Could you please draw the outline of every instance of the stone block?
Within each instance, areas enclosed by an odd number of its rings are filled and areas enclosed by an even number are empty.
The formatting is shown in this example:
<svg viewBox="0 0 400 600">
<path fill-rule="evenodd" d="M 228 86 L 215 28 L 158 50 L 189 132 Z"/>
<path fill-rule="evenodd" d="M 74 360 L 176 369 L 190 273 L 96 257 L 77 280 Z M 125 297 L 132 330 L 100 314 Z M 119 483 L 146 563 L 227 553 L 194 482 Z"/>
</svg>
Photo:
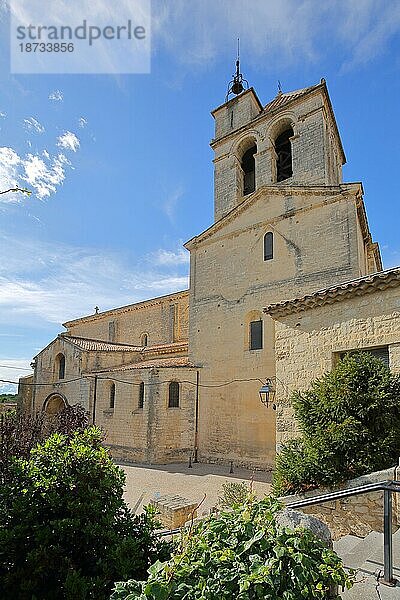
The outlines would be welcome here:
<svg viewBox="0 0 400 600">
<path fill-rule="evenodd" d="M 153 500 L 149 503 L 157 509 L 157 517 L 164 527 L 170 530 L 182 527 L 189 519 L 197 517 L 197 503 L 194 503 L 181 496 L 172 494 L 168 494 Z"/>
</svg>

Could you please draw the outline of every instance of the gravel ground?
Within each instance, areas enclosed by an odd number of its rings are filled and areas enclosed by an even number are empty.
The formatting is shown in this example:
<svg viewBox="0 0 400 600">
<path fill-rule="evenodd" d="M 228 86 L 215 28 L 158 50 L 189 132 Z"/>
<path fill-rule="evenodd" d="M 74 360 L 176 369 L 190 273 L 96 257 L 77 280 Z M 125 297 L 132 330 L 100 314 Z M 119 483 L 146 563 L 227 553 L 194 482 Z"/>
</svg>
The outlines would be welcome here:
<svg viewBox="0 0 400 600">
<path fill-rule="evenodd" d="M 185 464 L 153 465 L 119 464 L 126 474 L 126 482 L 125 499 L 133 510 L 137 513 L 143 512 L 143 505 L 148 504 L 151 499 L 166 494 L 176 494 L 194 502 L 200 503 L 206 493 L 206 498 L 199 509 L 198 516 L 209 512 L 210 508 L 216 505 L 217 500 L 221 493 L 223 482 L 250 482 L 253 478 L 253 489 L 258 496 L 262 497 L 271 491 L 271 472 L 265 471 L 252 471 L 241 468 L 235 466 L 233 474 L 229 473 L 231 467 L 223 465 L 196 463 L 190 468 Z"/>
</svg>

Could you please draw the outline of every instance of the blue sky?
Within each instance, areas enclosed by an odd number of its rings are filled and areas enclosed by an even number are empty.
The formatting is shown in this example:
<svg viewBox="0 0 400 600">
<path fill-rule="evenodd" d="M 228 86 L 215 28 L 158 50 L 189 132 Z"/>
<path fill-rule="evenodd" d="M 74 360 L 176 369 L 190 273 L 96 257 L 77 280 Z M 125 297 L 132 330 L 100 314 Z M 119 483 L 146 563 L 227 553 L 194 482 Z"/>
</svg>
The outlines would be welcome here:
<svg viewBox="0 0 400 600">
<path fill-rule="evenodd" d="M 284 92 L 314 84 L 326 78 L 348 162 L 344 169 L 344 181 L 363 181 L 369 220 L 374 239 L 380 242 L 385 268 L 400 264 L 399 222 L 400 212 L 396 182 L 399 162 L 399 138 L 397 128 L 400 85 L 400 3 L 389 0 L 340 0 L 323 3 L 318 0 L 152 0 L 152 67 L 149 75 L 10 75 L 8 17 L 4 0 L 0 0 L 0 191 L 15 183 L 33 190 L 32 195 L 10 194 L 0 197 L 0 365 L 0 378 L 16 380 L 33 356 L 59 332 L 63 321 L 93 312 L 95 304 L 104 310 L 188 287 L 188 256 L 181 244 L 210 225 L 213 213 L 213 165 L 209 142 L 213 135 L 213 121 L 209 111 L 223 102 L 234 67 L 237 35 L 241 37 L 242 71 L 265 105 L 276 95 L 278 79 Z"/>
</svg>

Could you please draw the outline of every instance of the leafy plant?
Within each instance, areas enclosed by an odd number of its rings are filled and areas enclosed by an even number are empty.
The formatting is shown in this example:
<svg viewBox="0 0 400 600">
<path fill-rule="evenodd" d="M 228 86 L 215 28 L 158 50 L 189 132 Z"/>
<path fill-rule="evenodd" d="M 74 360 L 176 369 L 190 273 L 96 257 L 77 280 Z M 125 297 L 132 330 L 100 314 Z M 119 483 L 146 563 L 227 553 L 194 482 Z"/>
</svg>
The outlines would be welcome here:
<svg viewBox="0 0 400 600">
<path fill-rule="evenodd" d="M 251 600 L 256 599 L 275 600 L 328 599 L 335 584 L 351 587 L 352 579 L 345 573 L 340 558 L 309 531 L 300 528 L 293 531 L 279 527 L 274 517 L 281 506 L 277 501 L 270 498 L 259 501 L 250 496 L 244 504 L 217 516 L 213 515 L 202 521 L 183 538 L 181 549 L 167 562 L 158 561 L 150 567 L 148 580 L 142 582 L 135 580 L 116 584 L 110 600 L 233 600 Z"/>
<path fill-rule="evenodd" d="M 370 472 L 390 467 L 396 462 L 400 453 L 400 376 L 391 374 L 390 370 L 378 359 L 367 353 L 355 353 L 344 356 L 334 370 L 313 382 L 309 390 L 294 393 L 291 400 L 302 436 L 285 444 L 277 458 L 273 483 L 275 494 L 299 492 L 321 485 L 331 485 Z"/>
<path fill-rule="evenodd" d="M 154 532 L 157 524 L 151 510 L 135 518 L 123 500 L 124 474 L 112 461 L 107 451 L 102 445 L 103 433 L 95 427 L 69 435 L 56 433 L 31 450 L 28 458 L 15 458 L 11 461 L 8 481 L 0 487 L 0 588 L 4 598 L 51 600 L 61 598 L 73 600 L 93 599 L 101 600 L 109 596 L 113 581 L 118 578 L 143 577 L 150 564 L 159 558 L 165 560 L 169 555 L 169 545 L 159 541 Z"/>
<path fill-rule="evenodd" d="M 249 492 L 249 487 L 243 482 L 228 482 L 222 484 L 222 492 L 218 499 L 218 505 L 222 508 L 228 508 L 243 504 L 248 496 Z"/>
</svg>

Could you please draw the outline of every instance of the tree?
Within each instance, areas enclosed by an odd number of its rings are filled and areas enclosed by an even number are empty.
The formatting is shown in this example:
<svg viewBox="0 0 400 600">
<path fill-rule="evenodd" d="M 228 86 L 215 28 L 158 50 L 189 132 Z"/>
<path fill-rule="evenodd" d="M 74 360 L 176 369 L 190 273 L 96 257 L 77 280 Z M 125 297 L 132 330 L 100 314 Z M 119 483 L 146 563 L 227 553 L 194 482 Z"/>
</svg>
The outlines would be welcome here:
<svg viewBox="0 0 400 600">
<path fill-rule="evenodd" d="M 56 433 L 31 450 L 28 459 L 16 458 L 12 461 L 10 478 L 0 489 L 0 588 L 4 598 L 52 600 L 61 598 L 73 600 L 93 599 L 100 600 L 108 598 L 113 581 L 120 578 L 143 577 L 151 563 L 159 558 L 164 559 L 169 555 L 168 544 L 159 542 L 154 533 L 156 524 L 150 512 L 134 517 L 123 500 L 124 474 L 112 461 L 107 451 L 102 445 L 103 433 L 95 427 L 69 435 Z"/>
<path fill-rule="evenodd" d="M 277 494 L 298 492 L 322 485 L 331 485 L 363 474 L 390 467 L 397 462 L 400 451 L 400 376 L 392 374 L 382 361 L 365 352 L 346 355 L 331 372 L 313 382 L 309 390 L 294 393 L 291 399 L 302 437 L 286 443 L 277 458 L 274 480 L 274 489 Z"/>
<path fill-rule="evenodd" d="M 59 413 L 50 419 L 43 411 L 33 415 L 18 414 L 14 411 L 6 413 L 0 416 L 0 484 L 4 483 L 10 472 L 10 465 L 15 457 L 28 458 L 31 450 L 39 443 L 55 432 L 71 435 L 76 431 L 83 431 L 88 425 L 88 418 L 85 410 L 81 405 L 77 404 L 72 406 L 67 406 Z"/>
<path fill-rule="evenodd" d="M 0 403 L 7 402 L 13 403 L 18 401 L 18 394 L 13 394 L 4 393 L 0 394 Z"/>
</svg>

